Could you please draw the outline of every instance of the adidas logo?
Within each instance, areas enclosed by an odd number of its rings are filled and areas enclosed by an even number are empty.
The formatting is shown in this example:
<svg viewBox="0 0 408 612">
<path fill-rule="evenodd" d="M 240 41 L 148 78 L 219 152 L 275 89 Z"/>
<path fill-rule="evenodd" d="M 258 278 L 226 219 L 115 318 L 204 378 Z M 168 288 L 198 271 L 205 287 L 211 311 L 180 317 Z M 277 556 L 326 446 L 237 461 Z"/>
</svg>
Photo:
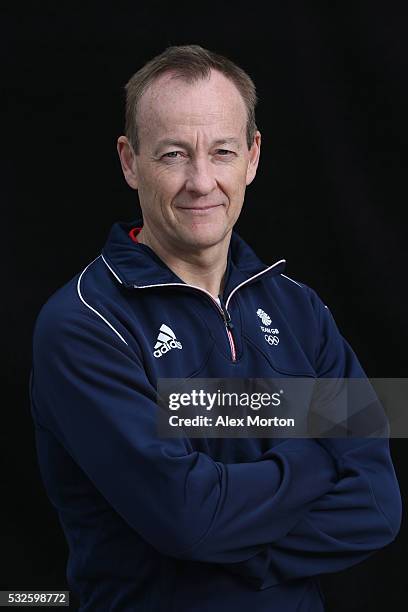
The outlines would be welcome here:
<svg viewBox="0 0 408 612">
<path fill-rule="evenodd" d="M 154 347 L 153 355 L 158 359 L 173 348 L 182 349 L 182 345 L 178 340 L 177 342 L 176 336 L 172 329 L 163 323 L 160 328 L 160 331 L 158 336 L 157 341 Z"/>
</svg>

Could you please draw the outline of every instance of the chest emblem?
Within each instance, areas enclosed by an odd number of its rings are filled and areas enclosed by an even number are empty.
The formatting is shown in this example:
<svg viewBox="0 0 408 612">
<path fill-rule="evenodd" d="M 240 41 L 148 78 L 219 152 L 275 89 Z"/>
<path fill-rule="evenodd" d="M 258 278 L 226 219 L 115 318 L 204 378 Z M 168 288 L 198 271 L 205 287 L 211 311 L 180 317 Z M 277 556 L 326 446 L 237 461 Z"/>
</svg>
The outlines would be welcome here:
<svg viewBox="0 0 408 612">
<path fill-rule="evenodd" d="M 153 353 L 154 357 L 159 358 L 161 357 L 172 349 L 182 349 L 182 344 L 177 340 L 175 332 L 168 326 L 163 323 L 160 328 L 156 344 L 155 344 Z"/>
<path fill-rule="evenodd" d="M 263 310 L 259 308 L 256 312 L 257 316 L 261 319 L 262 325 L 260 325 L 260 329 L 264 334 L 265 341 L 272 346 L 275 346 L 279 344 L 279 331 L 277 328 L 271 327 L 272 321 L 271 317 Z"/>
</svg>

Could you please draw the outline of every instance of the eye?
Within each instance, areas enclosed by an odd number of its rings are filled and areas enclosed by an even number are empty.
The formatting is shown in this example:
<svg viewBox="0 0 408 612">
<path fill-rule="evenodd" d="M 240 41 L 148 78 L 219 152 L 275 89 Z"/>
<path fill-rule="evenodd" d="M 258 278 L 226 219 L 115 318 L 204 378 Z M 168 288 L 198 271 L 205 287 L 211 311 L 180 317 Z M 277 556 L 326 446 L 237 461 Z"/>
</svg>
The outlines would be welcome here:
<svg viewBox="0 0 408 612">
<path fill-rule="evenodd" d="M 165 153 L 162 157 L 170 159 L 177 159 L 176 155 L 182 153 L 179 151 L 171 151 L 166 153 Z"/>
<path fill-rule="evenodd" d="M 216 153 L 222 156 L 226 156 L 232 154 L 233 154 L 233 152 L 229 150 L 223 149 L 218 149 Z"/>
</svg>

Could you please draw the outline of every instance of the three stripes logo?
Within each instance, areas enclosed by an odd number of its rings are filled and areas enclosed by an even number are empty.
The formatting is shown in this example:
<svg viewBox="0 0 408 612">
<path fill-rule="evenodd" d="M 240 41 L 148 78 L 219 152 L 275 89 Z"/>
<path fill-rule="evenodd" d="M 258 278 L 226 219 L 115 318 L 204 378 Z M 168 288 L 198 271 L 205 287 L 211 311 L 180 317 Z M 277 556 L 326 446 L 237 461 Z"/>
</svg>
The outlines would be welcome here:
<svg viewBox="0 0 408 612">
<path fill-rule="evenodd" d="M 155 343 L 153 354 L 158 359 L 173 348 L 182 349 L 182 344 L 176 338 L 176 336 L 173 330 L 164 323 L 160 327 L 160 329 L 156 344 Z"/>
</svg>

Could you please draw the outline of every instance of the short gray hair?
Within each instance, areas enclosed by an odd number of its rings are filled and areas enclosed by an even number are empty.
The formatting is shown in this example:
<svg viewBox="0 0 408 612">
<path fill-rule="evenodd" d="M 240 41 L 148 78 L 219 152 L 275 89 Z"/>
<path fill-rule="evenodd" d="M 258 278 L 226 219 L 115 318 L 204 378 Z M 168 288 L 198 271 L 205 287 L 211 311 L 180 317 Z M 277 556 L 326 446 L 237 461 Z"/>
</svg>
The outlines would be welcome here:
<svg viewBox="0 0 408 612">
<path fill-rule="evenodd" d="M 125 134 L 131 144 L 135 154 L 139 153 L 139 140 L 136 119 L 137 107 L 141 97 L 146 90 L 158 77 L 166 72 L 174 72 L 176 77 L 180 78 L 189 83 L 193 83 L 201 79 L 209 78 L 211 69 L 217 70 L 234 83 L 242 97 L 246 107 L 247 115 L 246 137 L 248 149 L 252 146 L 257 128 L 255 120 L 255 108 L 257 101 L 256 89 L 252 80 L 246 72 L 227 58 L 197 45 L 185 45 L 181 46 L 171 46 L 148 62 L 131 77 L 125 86 L 126 96 Z"/>
</svg>

